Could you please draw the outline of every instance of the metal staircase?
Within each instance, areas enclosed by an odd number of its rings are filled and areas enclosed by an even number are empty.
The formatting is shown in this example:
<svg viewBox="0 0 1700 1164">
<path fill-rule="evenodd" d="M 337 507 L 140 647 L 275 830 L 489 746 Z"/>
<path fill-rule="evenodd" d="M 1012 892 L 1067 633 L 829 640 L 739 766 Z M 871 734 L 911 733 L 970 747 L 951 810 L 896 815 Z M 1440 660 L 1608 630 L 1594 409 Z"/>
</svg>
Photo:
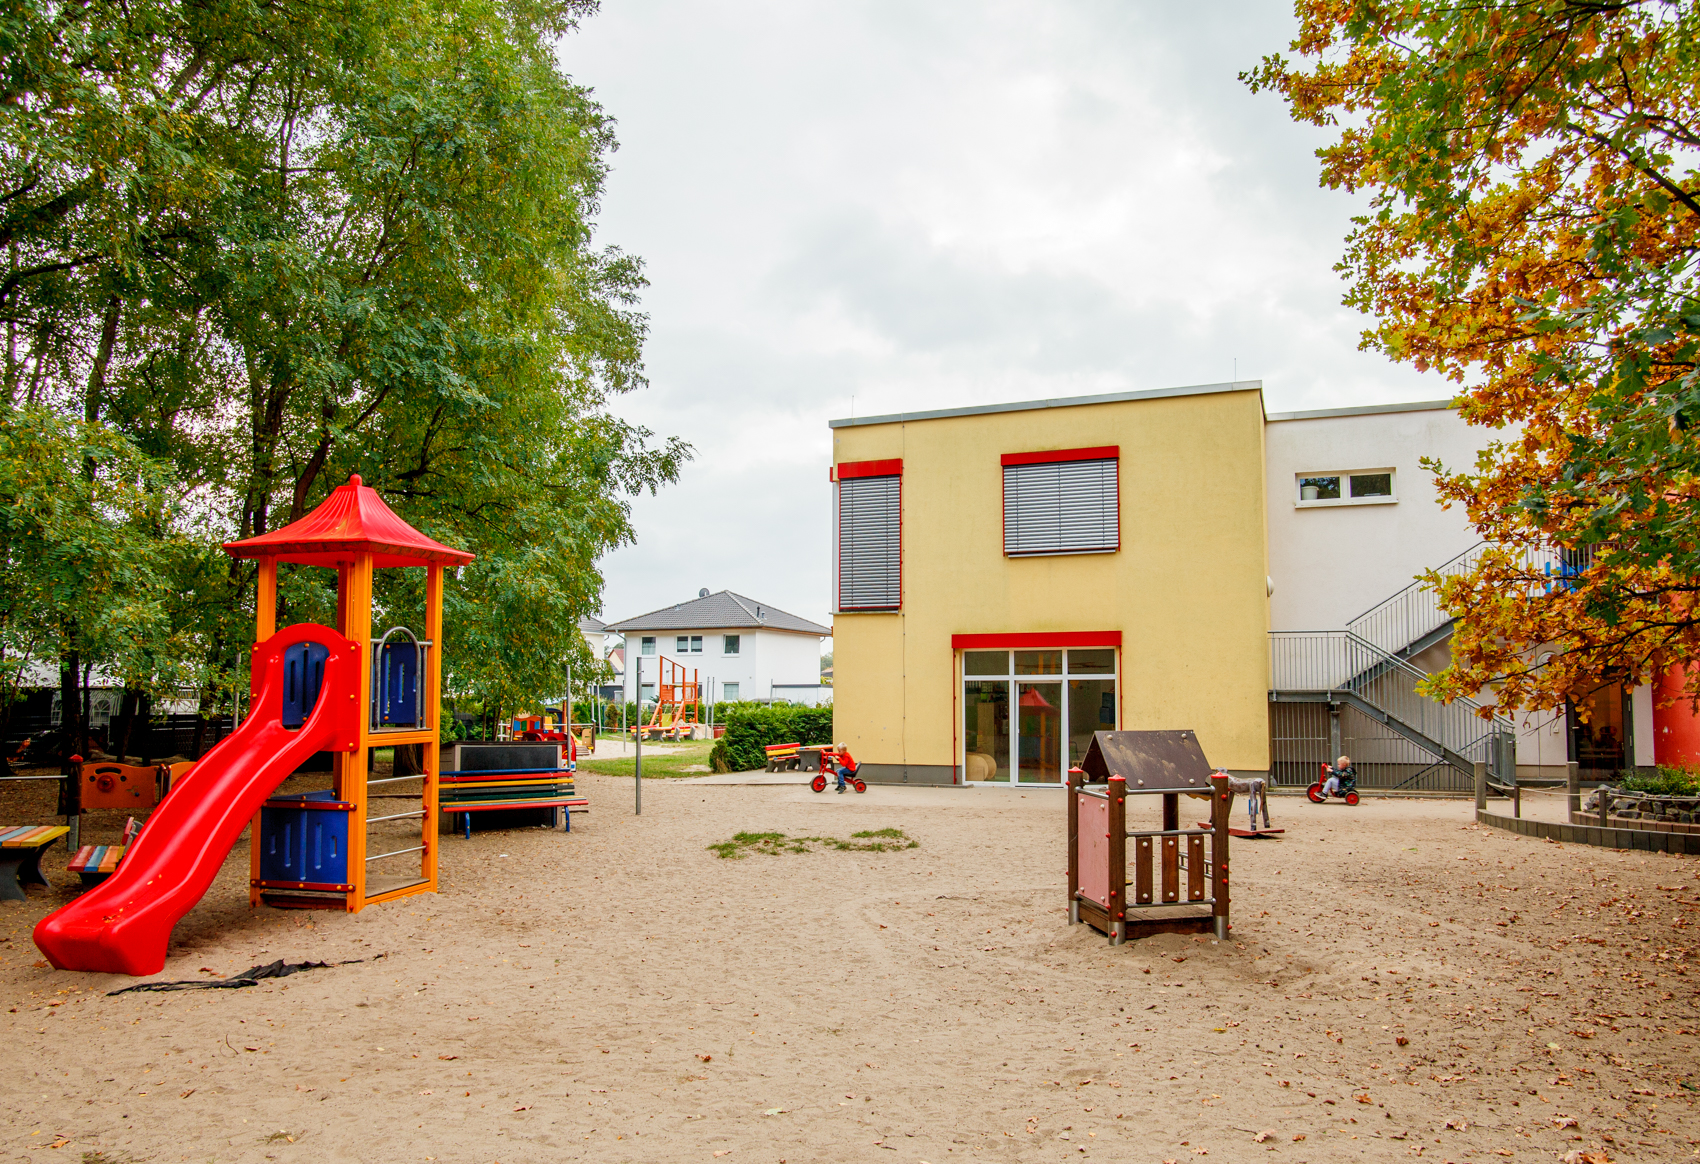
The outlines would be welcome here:
<svg viewBox="0 0 1700 1164">
<path fill-rule="evenodd" d="M 1346 630 L 1271 632 L 1271 680 L 1269 697 L 1272 704 L 1321 704 L 1351 707 L 1432 756 L 1433 764 L 1450 766 L 1463 778 L 1468 777 L 1475 762 L 1485 762 L 1497 780 L 1511 784 L 1515 778 L 1515 739 L 1512 721 L 1498 714 L 1483 715 L 1483 705 L 1464 697 L 1444 705 L 1421 694 L 1416 687 L 1429 674 L 1408 661 L 1449 636 L 1453 623 L 1426 580 L 1419 580 L 1349 621 Z M 1447 576 L 1469 570 L 1484 548 L 1480 543 L 1439 567 L 1439 574 Z"/>
</svg>

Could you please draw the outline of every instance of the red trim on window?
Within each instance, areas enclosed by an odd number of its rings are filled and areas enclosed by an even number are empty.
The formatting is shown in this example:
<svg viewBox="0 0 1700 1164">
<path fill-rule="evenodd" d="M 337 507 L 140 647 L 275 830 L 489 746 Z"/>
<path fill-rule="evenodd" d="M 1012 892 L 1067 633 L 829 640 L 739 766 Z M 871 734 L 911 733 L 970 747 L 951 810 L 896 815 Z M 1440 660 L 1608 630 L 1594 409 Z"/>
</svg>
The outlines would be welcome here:
<svg viewBox="0 0 1700 1164">
<path fill-rule="evenodd" d="M 838 481 L 853 478 L 888 476 L 901 476 L 903 467 L 902 458 L 837 463 L 836 469 Z"/>
<path fill-rule="evenodd" d="M 1101 446 L 1097 447 L 1002 454 L 1001 464 L 1005 466 L 1052 463 L 1087 460 L 1119 459 L 1119 446 Z"/>
<path fill-rule="evenodd" d="M 1122 631 L 1053 632 L 1013 633 L 958 634 L 952 635 L 952 648 L 956 650 L 969 649 L 1075 647 L 1122 647 Z"/>
</svg>

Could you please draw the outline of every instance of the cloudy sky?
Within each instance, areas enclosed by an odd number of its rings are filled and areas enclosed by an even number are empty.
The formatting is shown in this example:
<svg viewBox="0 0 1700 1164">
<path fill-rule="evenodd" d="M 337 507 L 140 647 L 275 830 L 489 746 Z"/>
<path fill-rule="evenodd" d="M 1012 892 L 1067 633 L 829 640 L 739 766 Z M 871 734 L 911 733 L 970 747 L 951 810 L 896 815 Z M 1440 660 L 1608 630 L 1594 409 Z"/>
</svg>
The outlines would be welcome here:
<svg viewBox="0 0 1700 1164">
<path fill-rule="evenodd" d="M 729 588 L 829 624 L 829 418 L 1259 378 L 1271 411 L 1448 397 L 1448 385 L 1356 349 L 1364 320 L 1343 308 L 1335 262 L 1356 199 L 1318 188 L 1315 151 L 1323 135 L 1291 123 L 1275 96 L 1249 94 L 1236 75 L 1291 40 L 1292 15 L 1276 0 L 972 2 L 937 0 L 603 0 L 603 9 L 561 46 L 564 65 L 617 118 L 620 143 L 600 220 L 602 239 L 643 257 L 649 278 L 648 388 L 616 402 L 621 414 L 697 449 L 678 486 L 634 503 L 638 543 L 606 558 L 605 618 L 624 618 L 712 589 Z"/>
</svg>

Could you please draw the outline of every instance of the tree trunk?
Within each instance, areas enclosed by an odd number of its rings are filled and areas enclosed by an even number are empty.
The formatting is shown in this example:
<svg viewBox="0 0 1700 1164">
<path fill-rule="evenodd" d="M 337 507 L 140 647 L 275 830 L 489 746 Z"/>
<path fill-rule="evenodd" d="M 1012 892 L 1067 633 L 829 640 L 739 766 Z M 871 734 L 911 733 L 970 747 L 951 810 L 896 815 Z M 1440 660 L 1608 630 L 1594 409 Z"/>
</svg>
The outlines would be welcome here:
<svg viewBox="0 0 1700 1164">
<path fill-rule="evenodd" d="M 115 293 L 109 297 L 104 313 L 98 348 L 91 369 L 85 393 L 84 408 L 84 420 L 91 424 L 98 422 L 106 384 L 106 377 L 115 345 L 121 305 L 121 298 Z M 85 457 L 84 473 L 92 481 L 96 474 L 96 463 L 93 456 Z"/>
<path fill-rule="evenodd" d="M 154 758 L 154 742 L 151 718 L 152 711 L 151 697 L 143 691 L 138 693 L 136 712 L 136 719 L 140 729 L 137 747 L 142 766 L 151 766 Z"/>
<path fill-rule="evenodd" d="M 61 720 L 60 726 L 61 756 L 67 773 L 72 762 L 70 757 L 77 752 L 77 743 L 81 733 L 79 723 L 81 703 L 78 692 L 78 681 L 81 671 L 77 652 L 73 650 L 62 657 L 60 670 Z"/>
<path fill-rule="evenodd" d="M 205 741 L 207 726 L 207 720 L 211 703 L 211 694 L 203 689 L 198 707 L 198 712 L 190 752 L 189 759 L 197 761 L 201 758 Z"/>
<path fill-rule="evenodd" d="M 109 739 L 112 745 L 110 749 L 118 763 L 125 764 L 140 693 L 139 689 L 127 685 L 123 693 L 119 717 L 115 728 L 109 728 Z"/>
</svg>

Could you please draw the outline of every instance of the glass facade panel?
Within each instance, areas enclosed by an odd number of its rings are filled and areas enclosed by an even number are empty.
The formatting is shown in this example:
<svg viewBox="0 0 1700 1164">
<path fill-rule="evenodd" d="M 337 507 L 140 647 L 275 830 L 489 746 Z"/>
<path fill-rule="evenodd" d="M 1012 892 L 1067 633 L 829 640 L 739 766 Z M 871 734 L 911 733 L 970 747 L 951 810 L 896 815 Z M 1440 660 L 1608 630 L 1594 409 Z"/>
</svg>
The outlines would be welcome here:
<svg viewBox="0 0 1700 1164">
<path fill-rule="evenodd" d="M 1068 685 L 1068 712 L 1069 766 L 1079 766 L 1089 746 L 1094 732 L 1116 730 L 1116 704 L 1115 683 L 1113 679 L 1071 679 Z"/>
<path fill-rule="evenodd" d="M 1005 676 L 1009 674 L 1009 653 L 1005 651 L 965 651 L 964 656 L 964 675 L 982 675 Z"/>
<path fill-rule="evenodd" d="M 1015 675 L 1062 675 L 1062 650 L 1042 650 L 1038 651 L 1015 651 Z"/>
<path fill-rule="evenodd" d="M 1019 748 L 1019 781 L 1032 783 L 1062 783 L 1062 684 L 1057 682 L 1017 683 L 1019 712 L 1018 736 Z"/>
<path fill-rule="evenodd" d="M 1115 650 L 1108 648 L 1101 649 L 1077 649 L 1068 651 L 1068 671 L 1070 675 L 1113 675 L 1115 671 Z"/>
<path fill-rule="evenodd" d="M 965 779 L 977 781 L 998 780 L 1010 780 L 1009 759 L 1010 738 L 1009 685 L 1007 680 L 969 680 L 964 686 Z"/>
</svg>

